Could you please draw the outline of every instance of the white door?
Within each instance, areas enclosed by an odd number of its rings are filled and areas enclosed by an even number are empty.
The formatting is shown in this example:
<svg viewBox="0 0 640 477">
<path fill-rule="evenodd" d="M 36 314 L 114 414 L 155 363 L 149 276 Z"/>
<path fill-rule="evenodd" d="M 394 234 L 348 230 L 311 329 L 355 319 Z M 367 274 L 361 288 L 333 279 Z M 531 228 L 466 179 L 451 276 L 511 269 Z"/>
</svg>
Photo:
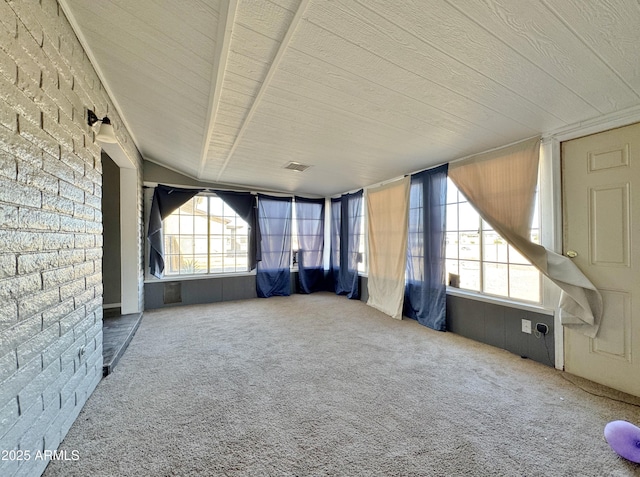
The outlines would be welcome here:
<svg viewBox="0 0 640 477">
<path fill-rule="evenodd" d="M 569 256 L 576 254 L 573 261 L 602 293 L 604 309 L 600 330 L 594 340 L 570 329 L 565 331 L 565 371 L 640 397 L 640 229 L 640 124 L 625 127 L 569 141 L 562 144 L 562 177 L 563 187 L 564 253 Z"/>
</svg>

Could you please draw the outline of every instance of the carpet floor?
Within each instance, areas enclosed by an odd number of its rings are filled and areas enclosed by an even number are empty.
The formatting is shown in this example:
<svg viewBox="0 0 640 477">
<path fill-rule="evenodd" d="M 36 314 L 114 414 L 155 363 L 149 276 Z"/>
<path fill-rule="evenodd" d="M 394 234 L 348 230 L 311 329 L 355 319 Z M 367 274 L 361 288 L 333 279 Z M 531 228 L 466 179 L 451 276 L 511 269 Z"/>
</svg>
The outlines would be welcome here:
<svg viewBox="0 0 640 477">
<path fill-rule="evenodd" d="M 450 333 L 435 332 L 411 320 L 397 321 L 360 302 L 324 293 L 146 311 L 138 331 L 115 372 L 101 381 L 59 449 L 78 452 L 80 460 L 51 462 L 44 476 L 535 476 L 640 476 L 640 467 L 617 456 L 602 437 L 606 422 L 621 419 L 640 424 L 640 400 L 608 389 L 503 351 Z"/>
</svg>

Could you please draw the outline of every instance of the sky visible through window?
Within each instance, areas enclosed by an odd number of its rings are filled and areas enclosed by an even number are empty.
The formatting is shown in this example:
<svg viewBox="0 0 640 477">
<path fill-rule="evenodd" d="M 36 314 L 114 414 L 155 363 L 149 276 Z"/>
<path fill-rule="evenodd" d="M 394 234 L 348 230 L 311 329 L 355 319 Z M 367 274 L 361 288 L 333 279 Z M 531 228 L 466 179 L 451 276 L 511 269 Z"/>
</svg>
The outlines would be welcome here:
<svg viewBox="0 0 640 477">
<path fill-rule="evenodd" d="M 541 274 L 519 253 L 512 247 L 484 221 L 458 190 L 451 180 L 449 179 L 447 197 L 446 269 L 448 278 L 459 276 L 459 288 L 513 299 L 539 303 L 541 299 Z M 531 233 L 531 240 L 536 243 L 540 242 L 538 205 L 536 200 L 536 208 Z"/>
<path fill-rule="evenodd" d="M 227 205 L 219 197 L 198 195 L 184 204 L 176 211 L 164 220 L 165 262 L 165 272 L 166 276 L 179 275 L 194 275 L 198 274 L 248 272 L 248 225 Z"/>
</svg>

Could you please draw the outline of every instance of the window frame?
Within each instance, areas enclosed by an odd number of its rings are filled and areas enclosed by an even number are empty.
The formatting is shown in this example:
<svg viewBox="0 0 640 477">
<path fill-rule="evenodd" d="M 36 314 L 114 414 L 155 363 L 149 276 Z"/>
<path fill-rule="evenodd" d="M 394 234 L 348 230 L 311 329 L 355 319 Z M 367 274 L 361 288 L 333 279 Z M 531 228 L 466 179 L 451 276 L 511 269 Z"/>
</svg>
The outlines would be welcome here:
<svg viewBox="0 0 640 477">
<path fill-rule="evenodd" d="M 445 248 L 445 260 L 447 264 L 447 274 L 451 273 L 448 265 L 450 261 L 457 261 L 456 268 L 458 277 L 460 277 L 460 262 L 466 262 L 478 263 L 478 288 L 464 288 L 460 283 L 456 286 L 451 285 L 447 276 L 447 291 L 453 294 L 474 295 L 501 302 L 516 303 L 529 306 L 540 307 L 544 306 L 545 294 L 543 276 L 526 258 L 522 256 L 510 245 L 487 223 L 483 220 L 473 206 L 463 195 L 449 177 L 446 206 L 447 210 L 447 224 L 446 233 L 447 241 L 450 234 L 456 234 L 457 238 L 456 257 L 448 255 L 449 247 Z M 513 267 L 532 267 L 537 274 L 538 292 L 536 301 L 514 295 L 512 291 L 512 279 Z M 506 269 L 506 294 L 498 293 L 492 293 L 487 291 L 486 265 L 504 265 Z M 506 249 L 506 261 L 499 260 L 498 252 L 493 260 L 485 259 L 485 236 L 485 235 L 493 233 L 505 241 Z M 461 257 L 460 237 L 461 233 L 472 233 L 478 236 L 478 259 Z M 460 204 L 467 204 L 477 216 L 477 228 L 468 228 L 460 229 Z M 533 222 L 537 227 L 531 227 L 531 236 L 537 235 L 537 243 L 541 242 L 542 227 L 540 213 L 541 200 L 539 188 L 536 193 L 536 215 Z M 455 206 L 455 213 L 456 223 L 454 228 L 450 222 L 449 217 L 455 215 L 449 211 L 449 206 Z M 455 189 L 456 199 L 451 201 L 451 188 Z M 516 260 L 512 262 L 512 256 Z"/>
<path fill-rule="evenodd" d="M 174 281 L 179 280 L 202 279 L 230 276 L 255 275 L 255 270 L 249 270 L 248 259 L 248 248 L 245 252 L 247 263 L 245 270 L 237 270 L 224 270 L 224 264 L 221 271 L 212 271 L 212 250 L 211 245 L 213 237 L 221 237 L 224 243 L 229 235 L 225 234 L 212 234 L 211 225 L 211 199 L 215 198 L 222 202 L 223 211 L 225 207 L 232 211 L 236 222 L 240 221 L 246 225 L 246 242 L 248 247 L 249 239 L 249 230 L 248 226 L 237 213 L 217 195 L 211 192 L 201 192 L 188 201 L 183 204 L 168 217 L 163 220 L 163 240 L 167 240 L 167 236 L 176 235 L 179 237 L 183 235 L 178 232 L 178 234 L 167 233 L 165 220 L 177 213 L 180 218 L 179 211 L 191 201 L 195 201 L 198 198 L 206 198 L 206 215 L 207 225 L 206 242 L 207 246 L 206 259 L 206 272 L 200 273 L 173 273 L 169 272 L 169 268 L 166 264 L 163 278 L 158 280 L 167 280 Z M 168 263 L 172 256 L 183 257 L 181 253 L 175 254 L 165 251 L 165 262 Z M 204 235 L 195 233 L 195 223 L 194 225 L 194 232 L 190 234 L 184 234 L 186 236 Z M 234 260 L 237 265 L 237 258 L 243 254 L 234 253 Z M 223 218 L 231 215 L 224 215 L 224 211 L 222 215 Z M 193 257 L 197 255 L 194 249 Z"/>
</svg>

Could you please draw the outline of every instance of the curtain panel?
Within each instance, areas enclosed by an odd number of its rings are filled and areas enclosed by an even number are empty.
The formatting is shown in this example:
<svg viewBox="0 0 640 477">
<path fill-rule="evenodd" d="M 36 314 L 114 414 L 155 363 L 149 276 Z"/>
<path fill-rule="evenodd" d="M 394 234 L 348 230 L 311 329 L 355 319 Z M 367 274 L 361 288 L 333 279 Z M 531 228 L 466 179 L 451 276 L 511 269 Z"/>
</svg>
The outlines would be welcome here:
<svg viewBox="0 0 640 477">
<path fill-rule="evenodd" d="M 425 326 L 440 331 L 446 331 L 446 293 L 445 264 L 446 210 L 448 164 L 436 168 L 420 172 L 411 176 L 406 277 L 404 301 L 404 314 Z"/>
<path fill-rule="evenodd" d="M 261 256 L 262 260 L 257 263 L 256 282 L 257 296 L 263 298 L 274 296 L 290 296 L 290 278 L 291 234 L 292 199 L 288 197 L 277 197 L 258 194 L 258 225 L 261 232 Z"/>
<path fill-rule="evenodd" d="M 366 194 L 367 212 L 369 257 L 368 266 L 368 299 L 367 304 L 397 319 L 402 319 L 403 300 L 404 294 L 407 251 L 408 217 L 410 182 L 410 176 L 389 184 L 367 190 Z"/>
<path fill-rule="evenodd" d="M 534 138 L 494 151 L 478 155 L 450 165 L 449 176 L 482 217 L 487 222 L 510 244 L 539 270 L 561 288 L 562 292 L 559 305 L 561 323 L 577 330 L 590 337 L 596 337 L 602 312 L 602 298 L 597 289 L 570 259 L 547 249 L 530 241 L 530 226 L 535 205 L 535 192 L 537 181 L 540 144 L 540 138 Z"/>
<path fill-rule="evenodd" d="M 324 250 L 324 215 L 325 199 L 312 199 L 295 196 L 295 203 L 298 245 L 298 273 L 300 293 L 307 294 L 323 290 L 324 282 L 323 254 Z"/>
<path fill-rule="evenodd" d="M 155 189 L 150 214 L 147 237 L 150 245 L 150 254 L 149 261 L 150 273 L 157 278 L 162 278 L 164 274 L 165 265 L 164 256 L 163 220 L 185 203 L 205 189 L 184 189 L 162 185 L 159 184 Z"/>
<path fill-rule="evenodd" d="M 350 299 L 359 299 L 360 295 L 358 280 L 358 264 L 360 260 L 359 246 L 361 235 L 363 190 L 350 194 L 345 194 L 336 199 L 332 199 L 332 215 L 331 270 L 336 294 L 344 294 Z"/>
<path fill-rule="evenodd" d="M 341 214 L 341 198 L 331 198 L 330 223 L 330 267 L 329 280 L 330 290 L 336 291 L 336 285 L 339 279 L 340 265 L 340 236 Z"/>
<path fill-rule="evenodd" d="M 215 191 L 216 195 L 219 197 L 228 205 L 248 224 L 249 229 L 248 256 L 249 270 L 256 269 L 257 261 L 261 261 L 260 238 L 260 231 L 258 225 L 258 210 L 256 202 L 256 196 L 248 192 L 220 191 Z"/>
</svg>

